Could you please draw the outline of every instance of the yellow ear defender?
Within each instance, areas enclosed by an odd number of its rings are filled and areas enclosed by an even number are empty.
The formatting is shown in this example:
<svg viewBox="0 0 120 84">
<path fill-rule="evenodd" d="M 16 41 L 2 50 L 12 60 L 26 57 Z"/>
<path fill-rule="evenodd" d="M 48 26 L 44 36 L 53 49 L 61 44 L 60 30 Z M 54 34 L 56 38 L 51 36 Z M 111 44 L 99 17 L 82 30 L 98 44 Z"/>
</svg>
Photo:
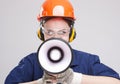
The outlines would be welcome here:
<svg viewBox="0 0 120 84">
<path fill-rule="evenodd" d="M 72 42 L 75 38 L 76 36 L 76 32 L 74 28 L 71 28 L 69 36 L 69 42 Z M 40 40 L 44 41 L 44 34 L 42 32 L 42 28 L 39 28 L 37 32 L 37 35 Z"/>
<path fill-rule="evenodd" d="M 37 35 L 40 40 L 44 41 L 44 34 L 42 32 L 42 28 L 39 28 L 37 32 Z"/>
<path fill-rule="evenodd" d="M 75 39 L 76 35 L 76 32 L 74 28 L 71 28 L 71 29 L 69 37 L 69 42 L 71 42 Z"/>
</svg>

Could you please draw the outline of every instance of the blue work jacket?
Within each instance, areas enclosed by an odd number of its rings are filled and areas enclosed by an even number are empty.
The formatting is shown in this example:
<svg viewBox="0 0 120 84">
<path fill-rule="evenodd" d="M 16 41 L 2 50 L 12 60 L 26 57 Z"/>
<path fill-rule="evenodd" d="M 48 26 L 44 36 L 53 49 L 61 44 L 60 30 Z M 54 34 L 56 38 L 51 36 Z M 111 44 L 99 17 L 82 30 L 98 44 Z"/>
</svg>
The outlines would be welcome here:
<svg viewBox="0 0 120 84">
<path fill-rule="evenodd" d="M 120 79 L 118 73 L 116 72 L 112 69 L 100 62 L 99 57 L 95 55 L 88 53 L 75 50 L 71 50 L 73 51 L 73 60 L 71 64 L 70 68 L 72 68 L 74 72 L 78 72 L 83 74 L 97 76 L 106 76 L 113 77 L 119 79 Z M 33 53 L 23 58 L 15 68 L 10 72 L 5 81 L 5 84 L 16 84 L 24 82 L 28 82 L 39 79 L 40 78 L 43 76 L 43 71 L 41 67 L 40 66 L 38 59 L 37 53 Z"/>
</svg>

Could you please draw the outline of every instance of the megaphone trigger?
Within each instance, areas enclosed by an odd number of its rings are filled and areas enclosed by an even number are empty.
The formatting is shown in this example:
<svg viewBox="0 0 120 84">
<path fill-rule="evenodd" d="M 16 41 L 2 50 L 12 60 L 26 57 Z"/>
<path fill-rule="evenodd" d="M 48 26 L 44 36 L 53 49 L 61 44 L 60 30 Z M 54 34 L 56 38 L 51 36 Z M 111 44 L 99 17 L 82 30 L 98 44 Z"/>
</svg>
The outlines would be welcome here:
<svg viewBox="0 0 120 84">
<path fill-rule="evenodd" d="M 44 70 L 50 73 L 56 74 L 59 73 L 63 72 L 68 69 L 72 61 L 73 56 L 72 55 L 72 50 L 69 44 L 63 40 L 61 39 L 55 38 L 51 38 L 53 39 L 49 39 L 43 42 L 38 49 L 38 58 L 40 65 L 43 69 Z"/>
</svg>

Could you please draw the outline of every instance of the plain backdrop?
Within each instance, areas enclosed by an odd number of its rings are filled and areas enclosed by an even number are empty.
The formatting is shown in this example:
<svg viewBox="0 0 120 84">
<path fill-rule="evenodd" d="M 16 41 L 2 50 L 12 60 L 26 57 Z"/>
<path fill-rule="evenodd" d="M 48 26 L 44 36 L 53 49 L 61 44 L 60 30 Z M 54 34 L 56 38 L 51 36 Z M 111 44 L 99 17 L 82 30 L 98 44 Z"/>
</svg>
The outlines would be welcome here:
<svg viewBox="0 0 120 84">
<path fill-rule="evenodd" d="M 73 5 L 75 11 L 76 19 L 75 26 L 74 26 L 77 32 L 77 35 L 75 40 L 71 43 L 70 43 L 73 48 L 86 52 L 94 54 L 99 55 L 101 62 L 102 62 L 112 68 L 120 74 L 120 0 L 70 0 Z M 4 84 L 4 81 L 9 72 L 17 65 L 22 58 L 29 54 L 33 52 L 36 52 L 41 42 L 37 37 L 36 33 L 38 29 L 39 25 L 39 23 L 36 18 L 39 12 L 40 6 L 44 0 L 0 0 L 0 84 Z"/>
</svg>

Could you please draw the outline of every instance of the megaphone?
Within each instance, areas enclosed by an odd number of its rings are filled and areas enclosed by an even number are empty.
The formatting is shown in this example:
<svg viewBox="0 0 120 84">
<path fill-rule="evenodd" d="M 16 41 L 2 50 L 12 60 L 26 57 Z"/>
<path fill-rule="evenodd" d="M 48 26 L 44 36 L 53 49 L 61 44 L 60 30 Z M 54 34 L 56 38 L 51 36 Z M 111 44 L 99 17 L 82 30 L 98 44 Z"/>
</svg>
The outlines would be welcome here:
<svg viewBox="0 0 120 84">
<path fill-rule="evenodd" d="M 56 74 L 61 73 L 68 69 L 72 61 L 73 56 L 71 47 L 68 43 L 61 39 L 56 38 L 52 38 L 50 39 L 49 39 L 43 42 L 38 49 L 38 59 L 41 67 L 46 71 L 50 73 Z"/>
</svg>

